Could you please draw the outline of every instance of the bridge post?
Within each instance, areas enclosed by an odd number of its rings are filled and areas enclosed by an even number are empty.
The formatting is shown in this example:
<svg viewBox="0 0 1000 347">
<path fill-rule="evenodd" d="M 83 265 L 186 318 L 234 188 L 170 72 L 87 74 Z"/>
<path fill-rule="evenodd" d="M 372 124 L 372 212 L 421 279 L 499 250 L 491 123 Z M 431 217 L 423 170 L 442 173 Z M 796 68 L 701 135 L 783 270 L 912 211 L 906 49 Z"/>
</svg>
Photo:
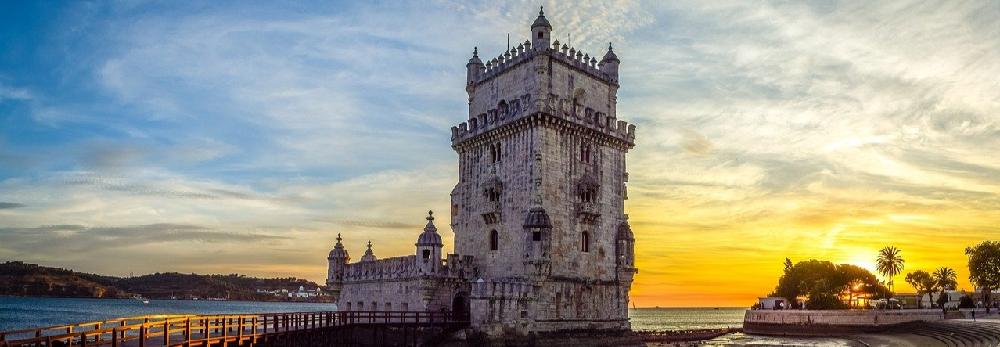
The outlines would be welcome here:
<svg viewBox="0 0 1000 347">
<path fill-rule="evenodd" d="M 185 322 L 185 331 L 184 329 L 185 342 L 184 346 L 189 347 L 190 345 L 190 341 L 192 337 L 191 330 L 191 319 L 192 318 L 188 317 Z"/>
<path fill-rule="evenodd" d="M 140 324 L 139 335 L 139 347 L 145 347 L 146 343 L 146 327 L 145 323 Z"/>
<path fill-rule="evenodd" d="M 112 331 L 112 347 L 118 347 L 120 346 L 119 341 L 118 331 L 118 327 L 114 327 Z"/>
<path fill-rule="evenodd" d="M 169 346 L 169 337 L 170 333 L 169 328 L 170 325 L 169 318 L 166 318 L 163 327 L 163 342 L 164 346 Z"/>
</svg>

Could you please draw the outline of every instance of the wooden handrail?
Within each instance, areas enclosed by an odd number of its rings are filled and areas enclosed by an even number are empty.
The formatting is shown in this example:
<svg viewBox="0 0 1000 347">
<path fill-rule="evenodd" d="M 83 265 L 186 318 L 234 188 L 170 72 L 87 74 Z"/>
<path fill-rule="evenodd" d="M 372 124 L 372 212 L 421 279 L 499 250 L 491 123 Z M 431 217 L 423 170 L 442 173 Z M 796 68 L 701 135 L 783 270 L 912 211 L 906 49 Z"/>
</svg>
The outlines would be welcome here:
<svg viewBox="0 0 1000 347">
<path fill-rule="evenodd" d="M 125 341 L 138 340 L 140 347 L 148 343 L 165 346 L 179 346 L 196 342 L 214 343 L 227 339 L 235 338 L 242 341 L 248 338 L 255 342 L 262 335 L 299 330 L 309 330 L 355 324 L 382 324 L 405 323 L 427 324 L 460 323 L 450 312 L 368 311 L 319 311 L 307 312 L 205 315 L 152 315 L 122 318 L 93 322 L 0 332 L 0 347 L 11 347 L 42 343 L 49 345 L 56 340 L 86 346 L 121 346 Z"/>
</svg>

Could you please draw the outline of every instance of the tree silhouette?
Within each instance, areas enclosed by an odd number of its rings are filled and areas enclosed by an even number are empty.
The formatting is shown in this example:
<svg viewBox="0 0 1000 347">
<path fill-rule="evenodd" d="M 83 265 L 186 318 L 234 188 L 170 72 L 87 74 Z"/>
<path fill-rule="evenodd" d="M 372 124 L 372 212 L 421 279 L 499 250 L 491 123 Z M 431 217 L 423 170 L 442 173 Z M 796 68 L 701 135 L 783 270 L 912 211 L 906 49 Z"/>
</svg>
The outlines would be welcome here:
<svg viewBox="0 0 1000 347">
<path fill-rule="evenodd" d="M 880 250 L 876 263 L 876 268 L 879 273 L 888 278 L 888 282 L 887 283 L 890 289 L 890 298 L 894 292 L 894 288 L 893 277 L 901 273 L 904 266 L 904 261 L 900 254 L 900 250 L 892 246 L 886 246 Z"/>
<path fill-rule="evenodd" d="M 973 247 L 968 247 L 965 252 L 969 256 L 968 267 L 970 272 L 969 277 L 970 281 L 978 287 L 983 292 L 983 301 L 989 311 L 992 304 L 991 295 L 992 291 L 1000 287 L 1000 241 L 985 241 Z"/>
<path fill-rule="evenodd" d="M 922 297 L 925 294 L 932 295 L 936 287 L 937 282 L 934 279 L 930 273 L 922 270 L 918 270 L 908 273 L 905 278 L 905 281 L 915 288 L 918 295 L 918 309 L 921 305 Z M 931 308 L 935 305 L 931 296 L 930 301 Z"/>
<path fill-rule="evenodd" d="M 957 273 L 953 269 L 946 267 L 936 269 L 932 276 L 936 283 L 936 285 L 940 290 L 940 296 L 938 300 L 941 307 L 943 307 L 944 303 L 948 301 L 943 298 L 945 294 L 945 290 L 953 290 L 957 285 Z"/>
</svg>

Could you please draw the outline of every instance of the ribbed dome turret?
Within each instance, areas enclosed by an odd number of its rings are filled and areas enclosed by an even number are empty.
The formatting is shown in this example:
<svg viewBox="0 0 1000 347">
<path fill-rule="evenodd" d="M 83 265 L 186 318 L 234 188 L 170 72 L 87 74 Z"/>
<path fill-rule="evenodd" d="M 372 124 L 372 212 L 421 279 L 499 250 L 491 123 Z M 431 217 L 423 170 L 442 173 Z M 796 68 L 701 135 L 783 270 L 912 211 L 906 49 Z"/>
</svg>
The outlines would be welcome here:
<svg viewBox="0 0 1000 347">
<path fill-rule="evenodd" d="M 531 27 L 532 29 L 538 27 L 546 27 L 551 29 L 552 27 L 548 20 L 545 18 L 543 8 L 544 7 L 540 8 L 539 15 L 534 22 Z"/>
<path fill-rule="evenodd" d="M 529 210 L 526 218 L 524 223 L 523 228 L 552 228 L 551 221 L 544 208 L 540 207 L 534 207 Z"/>
<path fill-rule="evenodd" d="M 434 218 L 433 216 L 433 212 L 429 210 L 427 220 L 428 221 L 424 229 L 423 233 L 420 234 L 417 241 L 416 246 L 443 246 L 441 236 L 437 232 L 437 230 L 433 223 Z"/>
<path fill-rule="evenodd" d="M 377 257 L 373 254 L 372 245 L 371 241 L 369 240 L 367 245 L 367 249 L 364 255 L 362 256 L 361 261 L 363 262 L 367 262 L 376 261 Z"/>
<path fill-rule="evenodd" d="M 478 55 L 478 47 L 475 47 L 474 50 L 473 55 L 470 59 L 467 65 L 483 65 L 483 63 L 480 59 Z"/>
<path fill-rule="evenodd" d="M 333 249 L 329 253 L 328 257 L 330 260 L 335 259 L 345 259 L 350 260 L 348 253 L 342 244 L 341 240 L 342 240 L 341 236 L 338 232 L 338 235 L 336 239 L 337 241 Z"/>
<path fill-rule="evenodd" d="M 620 63 L 620 61 L 614 52 L 611 43 L 609 43 L 608 51 L 602 59 L 601 63 L 608 62 Z"/>
</svg>

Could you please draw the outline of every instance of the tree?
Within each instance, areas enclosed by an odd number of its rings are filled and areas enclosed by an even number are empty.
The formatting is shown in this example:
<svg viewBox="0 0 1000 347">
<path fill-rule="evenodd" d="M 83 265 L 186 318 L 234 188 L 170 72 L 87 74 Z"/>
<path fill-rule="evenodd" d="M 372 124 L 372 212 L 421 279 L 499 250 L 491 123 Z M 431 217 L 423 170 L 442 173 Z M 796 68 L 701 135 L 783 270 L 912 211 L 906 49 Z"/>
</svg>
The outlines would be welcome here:
<svg viewBox="0 0 1000 347">
<path fill-rule="evenodd" d="M 904 265 L 904 261 L 900 254 L 900 250 L 892 246 L 886 246 L 880 250 L 876 263 L 877 271 L 888 278 L 887 284 L 890 288 L 890 297 L 894 290 L 893 279 L 894 277 L 902 272 Z"/>
<path fill-rule="evenodd" d="M 936 269 L 932 276 L 936 283 L 936 285 L 940 290 L 940 294 L 938 302 L 941 307 L 949 300 L 945 295 L 945 290 L 954 290 L 957 285 L 957 274 L 953 269 L 946 267 Z"/>
<path fill-rule="evenodd" d="M 969 277 L 970 281 L 978 287 L 983 292 L 983 301 L 987 308 L 988 313 L 992 303 L 991 296 L 991 292 L 1000 287 L 1000 241 L 984 241 L 978 245 L 966 248 L 966 253 L 969 258 L 968 267 L 970 272 Z"/>
<path fill-rule="evenodd" d="M 807 300 L 806 306 L 811 309 L 836 309 L 848 307 L 839 298 L 840 293 L 858 294 L 877 295 L 887 292 L 886 288 L 880 284 L 875 276 L 863 268 L 847 264 L 836 265 L 828 261 L 808 260 L 788 266 L 790 262 L 786 262 L 787 269 L 778 281 L 778 285 L 771 296 L 784 297 L 790 302 L 796 302 L 799 297 L 805 296 Z"/>
<path fill-rule="evenodd" d="M 932 295 L 936 287 L 937 282 L 934 279 L 930 273 L 922 270 L 917 270 L 907 274 L 905 278 L 906 282 L 913 286 L 917 293 L 918 297 L 918 308 L 921 306 L 922 298 L 924 294 Z M 930 298 L 931 303 L 930 304 L 932 308 L 934 305 L 933 298 Z"/>
</svg>

